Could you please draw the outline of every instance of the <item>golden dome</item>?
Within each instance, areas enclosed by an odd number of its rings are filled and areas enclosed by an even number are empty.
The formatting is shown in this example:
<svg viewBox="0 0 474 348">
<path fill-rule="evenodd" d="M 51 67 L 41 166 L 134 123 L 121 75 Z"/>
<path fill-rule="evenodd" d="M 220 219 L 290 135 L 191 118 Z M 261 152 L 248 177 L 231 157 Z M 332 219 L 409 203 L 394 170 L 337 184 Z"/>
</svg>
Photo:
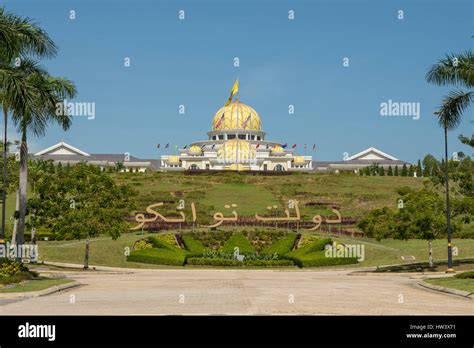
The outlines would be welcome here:
<svg viewBox="0 0 474 348">
<path fill-rule="evenodd" d="M 200 155 L 202 154 L 202 150 L 199 146 L 195 145 L 194 145 L 189 148 L 189 154 L 194 155 Z"/>
<path fill-rule="evenodd" d="M 213 119 L 212 126 L 212 130 L 228 130 L 235 129 L 250 130 L 261 131 L 261 121 L 257 112 L 251 107 L 238 101 L 234 101 L 234 102 L 219 109 Z"/>
<path fill-rule="evenodd" d="M 295 156 L 294 159 L 294 163 L 297 164 L 301 164 L 305 163 L 305 161 L 304 156 Z"/>
<path fill-rule="evenodd" d="M 176 164 L 180 162 L 180 160 L 179 156 L 175 155 L 172 155 L 174 156 L 171 156 L 168 158 L 168 162 L 171 163 L 172 163 Z"/>
<path fill-rule="evenodd" d="M 256 158 L 255 148 L 248 142 L 244 140 L 237 139 L 233 139 L 225 142 L 220 146 L 217 152 L 217 157 L 220 162 L 225 163 L 239 164 L 240 163 L 248 163 Z"/>
<path fill-rule="evenodd" d="M 275 145 L 272 149 L 271 151 L 274 153 L 283 153 L 284 151 L 284 149 L 279 145 Z"/>
</svg>

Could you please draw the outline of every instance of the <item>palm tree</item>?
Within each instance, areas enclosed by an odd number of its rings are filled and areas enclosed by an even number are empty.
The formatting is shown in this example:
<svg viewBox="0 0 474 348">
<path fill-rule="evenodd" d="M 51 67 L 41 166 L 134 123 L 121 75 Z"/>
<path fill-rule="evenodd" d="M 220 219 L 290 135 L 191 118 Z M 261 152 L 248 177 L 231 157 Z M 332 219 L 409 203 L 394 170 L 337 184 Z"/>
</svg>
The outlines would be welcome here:
<svg viewBox="0 0 474 348">
<path fill-rule="evenodd" d="M 65 130 L 69 129 L 72 120 L 70 115 L 66 112 L 62 113 L 57 113 L 57 105 L 65 99 L 70 99 L 75 97 L 76 93 L 76 89 L 74 85 L 71 81 L 61 77 L 57 78 L 49 75 L 45 72 L 38 73 L 36 70 L 32 72 L 24 75 L 24 78 L 31 87 L 29 91 L 32 95 L 31 103 L 25 103 L 23 107 L 18 109 L 13 110 L 12 118 L 21 136 L 20 155 L 19 194 L 19 214 L 16 244 L 23 244 L 24 240 L 25 223 L 27 196 L 27 171 L 28 155 L 27 134 L 31 133 L 36 136 L 43 136 L 47 129 L 48 124 L 53 123 L 57 123 Z"/>
<path fill-rule="evenodd" d="M 3 241 L 5 234 L 5 207 L 7 179 L 6 176 L 7 151 L 7 133 L 8 115 L 11 108 L 7 101 L 11 96 L 7 96 L 4 84 L 5 80 L 19 78 L 14 69 L 18 66 L 18 62 L 29 55 L 40 57 L 52 57 L 56 55 L 57 50 L 55 44 L 44 31 L 35 24 L 28 18 L 22 18 L 13 14 L 5 12 L 4 8 L 0 6 L 0 103 L 2 107 L 4 117 L 3 166 L 2 208 L 2 227 L 1 238 Z M 22 84 L 16 81 L 19 88 Z M 23 64 L 22 68 L 26 67 Z"/>
<path fill-rule="evenodd" d="M 470 50 L 458 55 L 451 54 L 442 59 L 430 69 L 426 75 L 427 82 L 443 86 L 446 85 L 453 85 L 459 88 L 451 92 L 443 99 L 440 109 L 434 113 L 438 118 L 438 124 L 444 129 L 445 161 L 445 182 L 446 204 L 447 233 L 448 241 L 448 267 L 447 272 L 453 272 L 452 263 L 452 252 L 451 237 L 450 214 L 449 187 L 448 156 L 448 146 L 447 141 L 448 131 L 453 130 L 461 123 L 463 111 L 467 109 L 474 98 L 474 91 L 470 90 L 461 90 L 460 87 L 464 87 L 469 89 L 474 86 L 474 55 Z"/>
</svg>

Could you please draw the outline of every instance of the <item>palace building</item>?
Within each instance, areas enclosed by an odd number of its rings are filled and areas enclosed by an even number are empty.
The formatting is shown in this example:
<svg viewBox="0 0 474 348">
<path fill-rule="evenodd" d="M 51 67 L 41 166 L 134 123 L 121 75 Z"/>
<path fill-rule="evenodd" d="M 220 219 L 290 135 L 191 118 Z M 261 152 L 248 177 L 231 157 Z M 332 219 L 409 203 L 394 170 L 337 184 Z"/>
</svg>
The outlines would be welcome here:
<svg viewBox="0 0 474 348">
<path fill-rule="evenodd" d="M 287 145 L 267 140 L 266 134 L 263 130 L 260 116 L 253 108 L 235 99 L 234 101 L 219 109 L 213 117 L 211 130 L 207 134 L 209 139 L 195 142 L 179 150 L 179 154 L 161 156 L 160 170 L 230 170 L 243 171 L 247 170 L 254 171 L 312 171 L 312 156 L 295 156 L 292 150 L 287 148 Z"/>
</svg>

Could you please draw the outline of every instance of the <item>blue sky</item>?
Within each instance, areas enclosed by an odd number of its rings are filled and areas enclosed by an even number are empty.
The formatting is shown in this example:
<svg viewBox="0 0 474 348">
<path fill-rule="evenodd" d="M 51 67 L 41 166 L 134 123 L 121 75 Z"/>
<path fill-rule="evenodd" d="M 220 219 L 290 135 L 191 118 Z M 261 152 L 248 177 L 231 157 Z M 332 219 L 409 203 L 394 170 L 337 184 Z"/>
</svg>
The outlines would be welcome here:
<svg viewBox="0 0 474 348">
<path fill-rule="evenodd" d="M 63 140 L 90 153 L 129 153 L 144 158 L 154 158 L 191 142 L 206 139 L 214 114 L 225 102 L 236 77 L 240 76 L 240 100 L 258 110 L 268 140 L 298 144 L 297 154 L 312 154 L 315 160 L 342 160 L 344 152 L 353 154 L 372 146 L 407 161 L 415 161 L 430 152 L 439 158 L 443 152 L 443 138 L 433 113 L 449 89 L 427 84 L 424 79 L 427 69 L 447 53 L 463 51 L 472 47 L 473 3 L 468 0 L 434 1 L 411 0 L 407 1 L 267 1 L 259 0 L 221 1 L 213 0 L 185 1 L 107 0 L 63 1 L 8 0 L 2 2 L 8 11 L 33 18 L 49 33 L 60 49 L 57 58 L 43 62 L 52 74 L 64 76 L 74 81 L 79 93 L 74 101 L 95 103 L 96 118 L 76 117 L 68 133 L 52 126 L 44 138 L 30 138 L 30 150 L 36 151 Z M 415 121 L 410 117 L 381 117 L 379 104 L 390 100 L 402 102 L 420 102 L 421 118 Z M 457 140 L 458 134 L 472 135 L 472 107 L 458 129 L 450 133 L 449 150 L 470 153 L 470 149 Z M 156 143 L 171 143 L 173 149 L 157 151 Z M 240 68 L 233 67 L 233 57 L 240 57 Z M 131 57 L 131 67 L 124 67 L 124 57 Z M 76 20 L 69 20 L 69 10 L 76 11 Z M 397 10 L 404 10 L 404 20 L 397 19 Z M 178 20 L 179 10 L 185 10 L 185 20 Z M 294 10 L 295 20 L 288 20 L 288 10 Z M 186 114 L 180 115 L 177 108 L 185 104 Z M 295 105 L 295 114 L 288 114 L 289 104 Z M 343 57 L 349 58 L 349 67 L 343 67 Z M 314 142 L 318 151 L 309 151 Z M 308 151 L 301 148 L 306 142 Z"/>
</svg>

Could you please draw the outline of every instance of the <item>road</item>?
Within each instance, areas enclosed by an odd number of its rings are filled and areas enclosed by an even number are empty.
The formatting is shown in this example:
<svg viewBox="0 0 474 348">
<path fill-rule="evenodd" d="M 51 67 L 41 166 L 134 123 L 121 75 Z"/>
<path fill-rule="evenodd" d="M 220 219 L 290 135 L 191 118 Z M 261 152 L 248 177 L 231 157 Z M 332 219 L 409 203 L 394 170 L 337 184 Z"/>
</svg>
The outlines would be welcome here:
<svg viewBox="0 0 474 348">
<path fill-rule="evenodd" d="M 13 302 L 0 299 L 0 314 L 7 315 L 154 315 L 185 314 L 190 315 L 225 314 L 248 315 L 256 314 L 349 315 L 429 315 L 474 314 L 474 301 L 469 299 L 425 289 L 418 285 L 421 274 L 388 274 L 361 272 L 350 270 L 311 271 L 303 270 L 180 270 L 89 271 L 70 271 L 61 273 L 80 282 L 81 286 L 45 296 L 35 297 Z"/>
</svg>

